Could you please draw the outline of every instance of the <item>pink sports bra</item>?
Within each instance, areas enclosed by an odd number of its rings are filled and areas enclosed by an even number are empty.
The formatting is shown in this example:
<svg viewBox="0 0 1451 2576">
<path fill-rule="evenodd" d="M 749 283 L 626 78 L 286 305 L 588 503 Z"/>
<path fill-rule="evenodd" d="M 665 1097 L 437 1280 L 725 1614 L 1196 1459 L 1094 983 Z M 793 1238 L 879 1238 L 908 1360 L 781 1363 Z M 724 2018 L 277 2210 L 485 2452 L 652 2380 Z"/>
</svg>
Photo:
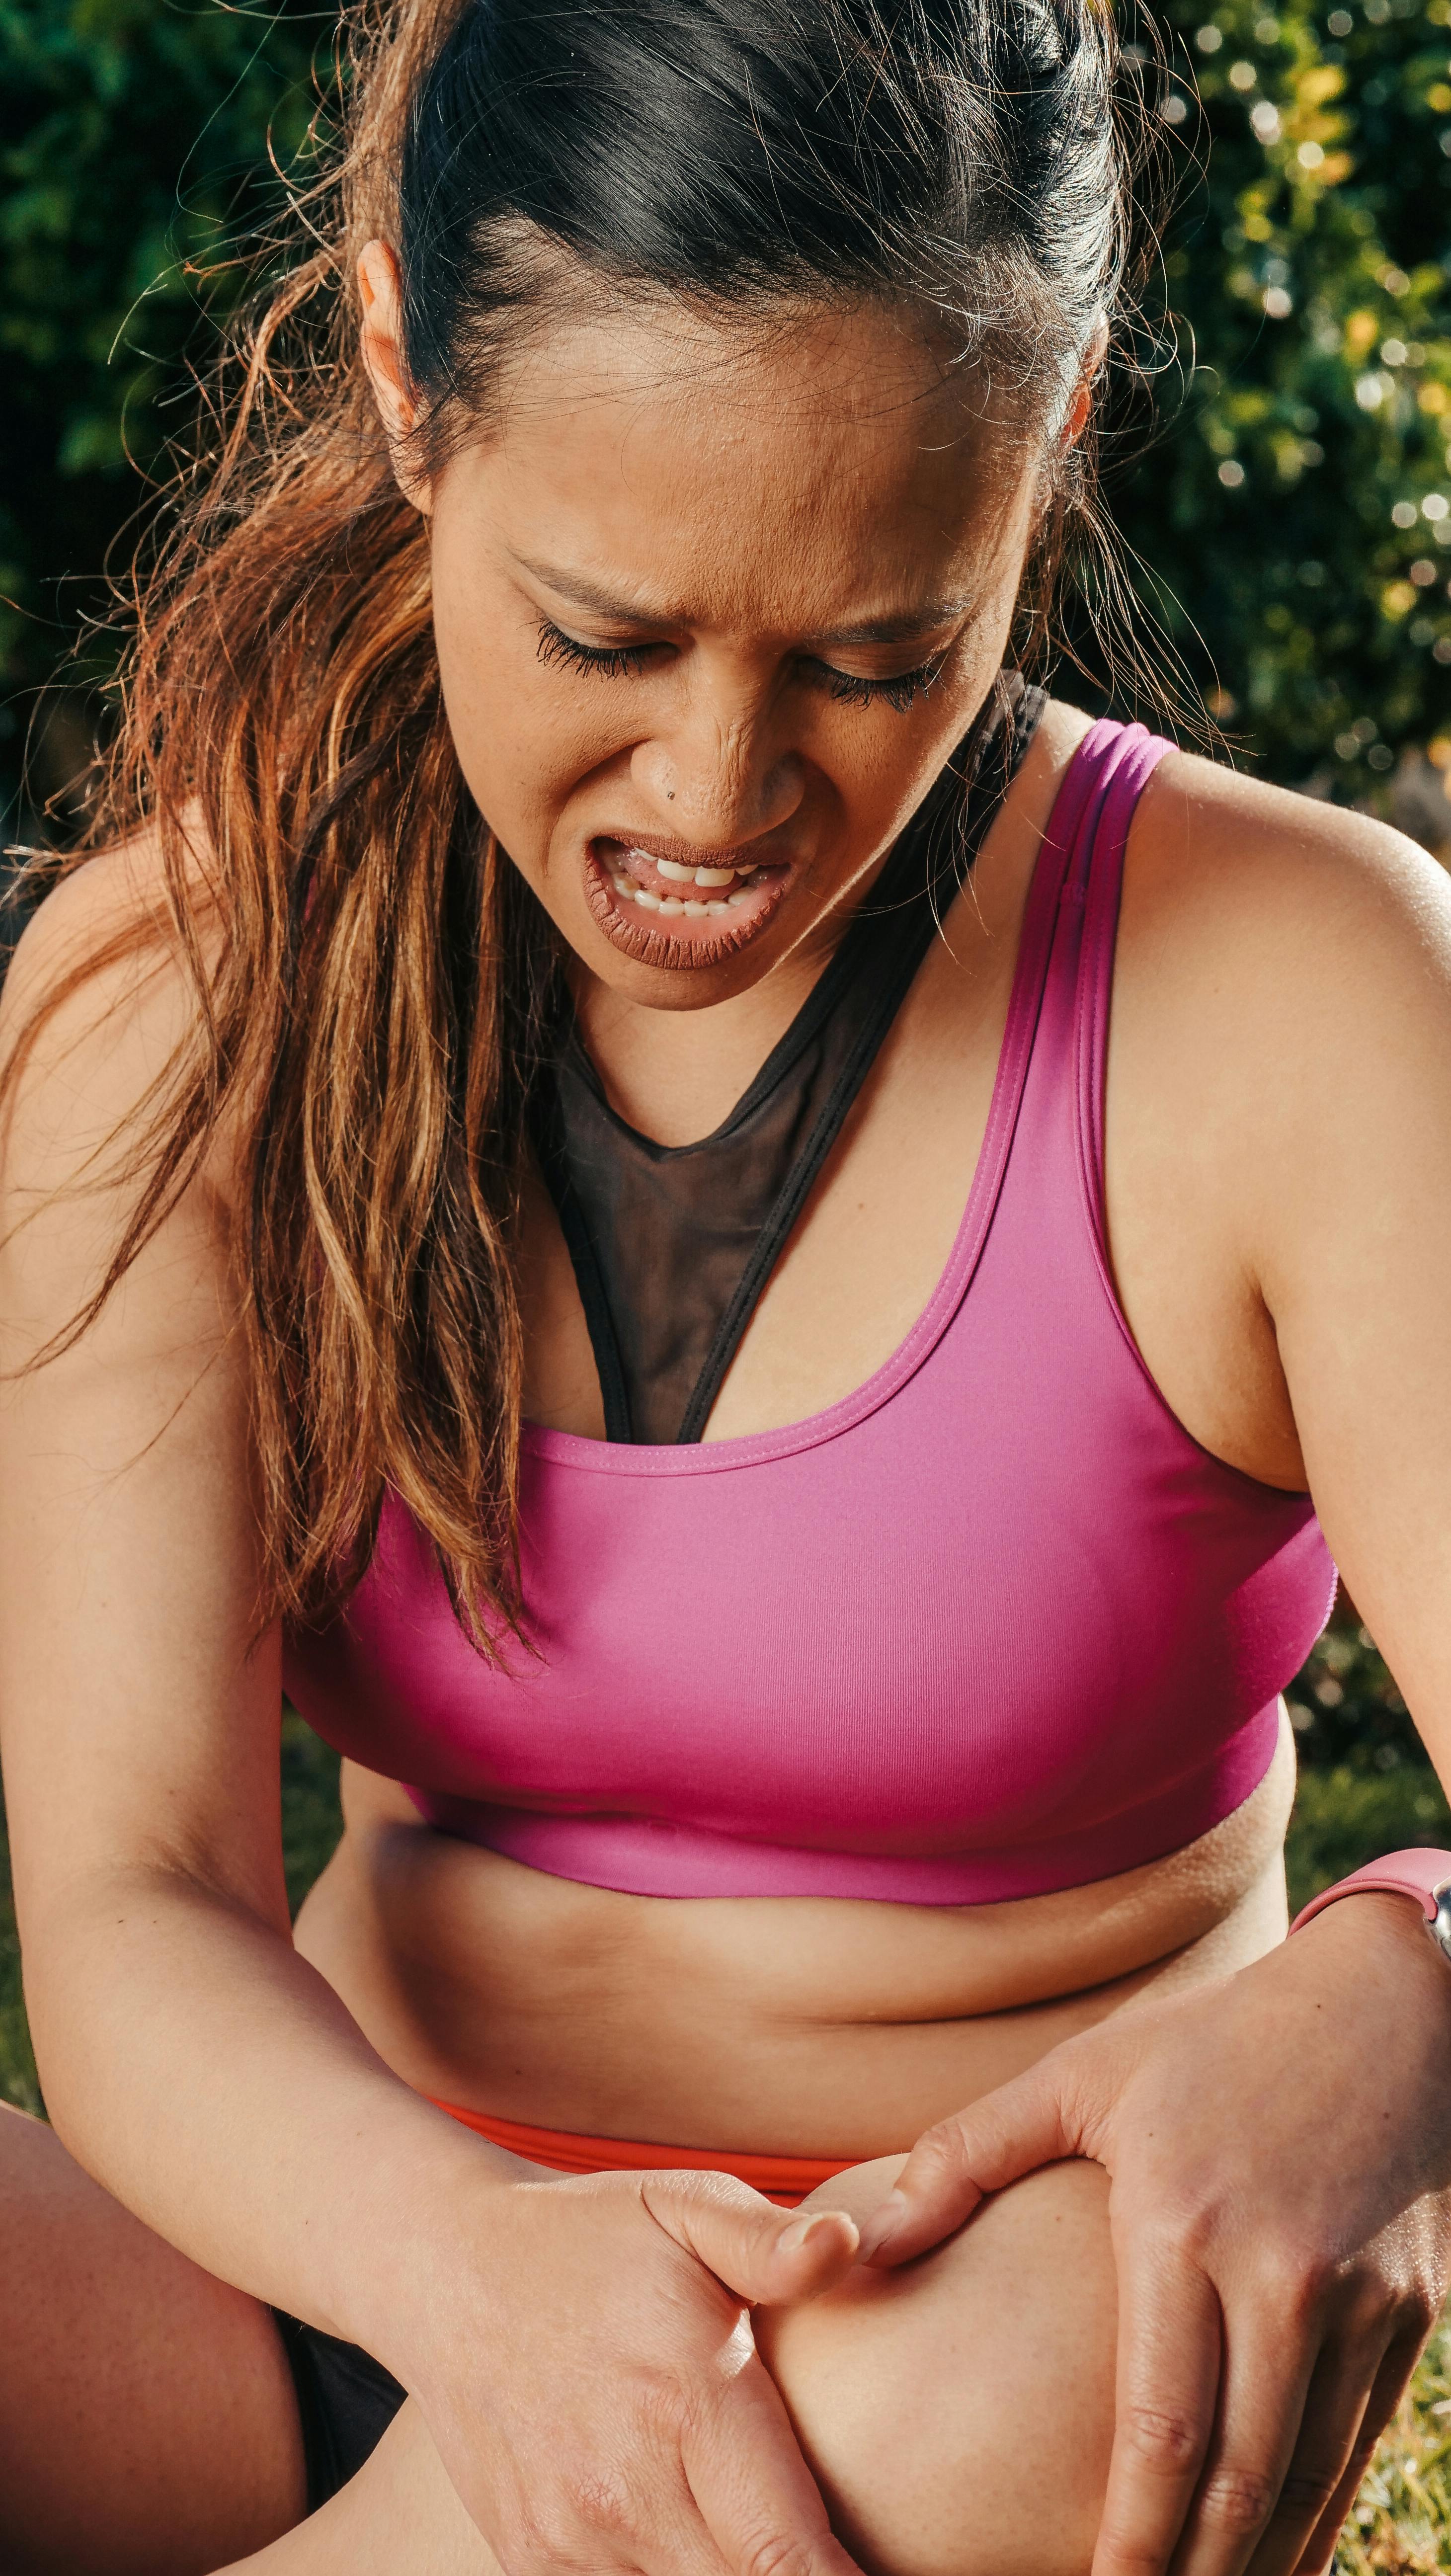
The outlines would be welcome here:
<svg viewBox="0 0 1451 2576">
<path fill-rule="evenodd" d="M 493 1667 L 467 1645 L 423 1536 L 396 1500 L 386 1508 L 372 1565 L 345 1610 L 324 1629 L 288 1639 L 286 1687 L 317 1732 L 362 1765 L 405 1783 L 430 1823 L 540 1871 L 652 1897 L 822 1895 L 941 1905 L 1009 1899 L 1107 1877 L 1180 1848 L 1236 1808 L 1264 1777 L 1277 1741 L 1277 1700 L 1326 1620 L 1335 1575 L 1308 1497 L 1261 1485 L 1206 1453 L 1171 1413 L 1145 1370 L 1116 1301 L 1105 1249 L 1101 1161 L 1105 1044 L 1124 846 L 1139 793 L 1169 744 L 1105 720 L 1092 727 L 1064 777 L 1034 874 L 985 1141 L 947 1268 L 911 1334 L 866 1385 L 820 1414 L 780 1429 L 704 1445 L 638 1446 L 527 1428 L 521 1490 L 523 1595 L 529 1645 Z"/>
</svg>

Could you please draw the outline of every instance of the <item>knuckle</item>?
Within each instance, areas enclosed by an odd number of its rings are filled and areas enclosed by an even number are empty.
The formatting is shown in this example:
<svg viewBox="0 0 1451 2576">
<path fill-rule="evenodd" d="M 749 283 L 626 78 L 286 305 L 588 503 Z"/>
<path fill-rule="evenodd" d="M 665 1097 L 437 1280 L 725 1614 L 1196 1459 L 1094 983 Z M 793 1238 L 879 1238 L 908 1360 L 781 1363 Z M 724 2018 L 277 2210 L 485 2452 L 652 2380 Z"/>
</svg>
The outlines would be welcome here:
<svg viewBox="0 0 1451 2576">
<path fill-rule="evenodd" d="M 1203 2432 L 1192 2416 L 1175 2410 L 1164 2410 L 1142 2405 L 1130 2405 L 1122 2414 L 1120 2432 L 1138 2464 L 1160 2474 L 1181 2476 L 1195 2468 L 1203 2446 Z"/>
<path fill-rule="evenodd" d="M 1441 2297 L 1423 2281 L 1418 2280 L 1404 2287 L 1395 2303 L 1397 2330 L 1402 2337 L 1414 2336 L 1418 2344 L 1429 2336 L 1441 2313 L 1443 2302 Z"/>
<path fill-rule="evenodd" d="M 1114 2519 L 1105 2518 L 1100 2532 L 1095 2569 L 1102 2569 L 1102 2576 L 1162 2576 L 1165 2554 L 1163 2549 Z"/>
<path fill-rule="evenodd" d="M 597 2469 L 577 2475 L 572 2485 L 569 2498 L 575 2525 L 593 2536 L 621 2536 L 633 2527 L 633 2515 L 630 2489 L 624 2480 L 607 2471 Z"/>
<path fill-rule="evenodd" d="M 1317 2519 L 1329 2505 L 1340 2483 L 1341 2473 L 1339 2465 L 1328 2468 L 1298 2462 L 1292 2464 L 1276 2502 L 1275 2511 L 1280 2517 L 1310 2514 Z"/>
<path fill-rule="evenodd" d="M 1261 2298 L 1282 2319 L 1291 2324 L 1303 2322 L 1322 2308 L 1340 2280 L 1340 2270 L 1334 2259 L 1321 2246 L 1286 2242 L 1268 2253 L 1261 2266 L 1258 2286 Z"/>
<path fill-rule="evenodd" d="M 530 2498 L 517 2499 L 509 2531 L 499 2553 L 507 2576 L 556 2576 L 559 2570 L 571 2567 L 579 2556 L 579 2531 L 562 2499 L 555 2509 Z"/>
<path fill-rule="evenodd" d="M 688 2429 L 692 2410 L 689 2398 L 680 2381 L 667 2371 L 641 2372 L 637 2379 L 634 2392 L 634 2408 L 639 2428 L 653 2447 L 663 2445 L 677 2447 Z"/>
<path fill-rule="evenodd" d="M 1226 2537 L 1241 2538 L 1259 2532 L 1270 2519 L 1276 2500 L 1276 2487 L 1262 2471 L 1223 2462 L 1210 2472 L 1204 2483 L 1200 2498 L 1201 2517 Z"/>
<path fill-rule="evenodd" d="M 1186 2191 L 1167 2195 L 1152 2211 L 1136 2218 L 1134 2233 L 1142 2261 L 1151 2272 L 1172 2275 L 1178 2273 L 1186 2260 L 1201 2270 L 1210 2270 L 1219 2232 L 1219 2216 L 1215 2207 L 1196 2194 Z"/>
<path fill-rule="evenodd" d="M 1418 2344 L 1430 2332 L 1441 2314 L 1443 2296 L 1439 2280 L 1429 2278 L 1419 2266 L 1381 2260 L 1348 2265 L 1339 2279 L 1339 2305 L 1347 2330 L 1369 2347 L 1391 2341 L 1399 2346 L 1414 2339 Z"/>
<path fill-rule="evenodd" d="M 1381 2342 L 1396 2329 L 1403 2307 L 1401 2287 L 1376 2274 L 1354 2270 L 1348 2271 L 1341 2282 L 1337 2304 L 1340 2333 L 1368 2347 Z"/>
<path fill-rule="evenodd" d="M 950 2117 L 938 2122 L 921 2134 L 914 2143 L 911 2160 L 917 2173 L 939 2173 L 948 2178 L 956 2178 L 967 2169 L 966 2143 L 961 2123 Z"/>
<path fill-rule="evenodd" d="M 740 2561 L 739 2576 L 812 2576 L 816 2552 L 802 2536 L 771 2532 L 749 2543 Z"/>
</svg>

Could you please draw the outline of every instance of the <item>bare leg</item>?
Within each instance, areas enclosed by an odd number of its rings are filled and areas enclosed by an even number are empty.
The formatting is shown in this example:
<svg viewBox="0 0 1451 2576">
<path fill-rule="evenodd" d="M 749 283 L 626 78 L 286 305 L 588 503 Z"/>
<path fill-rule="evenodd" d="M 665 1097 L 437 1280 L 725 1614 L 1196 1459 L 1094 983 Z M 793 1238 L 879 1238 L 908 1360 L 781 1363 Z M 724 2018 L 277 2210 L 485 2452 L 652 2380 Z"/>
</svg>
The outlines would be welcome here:
<svg viewBox="0 0 1451 2576">
<path fill-rule="evenodd" d="M 148 2231 L 84 2173 L 44 2125 L 0 2104 L 0 2563 L 7 2576 L 198 2576 L 258 2546 L 299 2519 L 305 2504 L 301 2439 L 291 2379 L 274 2323 L 262 2306 L 207 2275 Z"/>
<path fill-rule="evenodd" d="M 863 2567 L 886 2576 L 1088 2576 L 1111 2440 L 1115 2293 L 1104 2175 L 1095 2165 L 1058 2165 L 1003 2194 L 947 2248 L 895 2275 L 853 2274 L 838 2292 L 803 2309 L 756 2314 L 757 2339 L 780 2384 L 841 2536 Z M 408 2405 L 351 2486 L 311 2520 L 246 2563 L 246 2576 L 499 2576 L 498 2563 L 457 2502 L 416 2407 Z M 897 2158 L 857 2169 L 812 2195 L 816 2205 L 868 2208 L 901 2165 Z"/>
<path fill-rule="evenodd" d="M 411 2401 L 404 2406 L 363 2468 L 336 2497 L 294 2531 L 218 2576 L 262 2576 L 501 2576 L 498 2562 L 462 2506 L 442 2466 L 418 2407 Z"/>
<path fill-rule="evenodd" d="M 777 2378 L 839 2535 L 861 2565 L 889 2576 L 1087 2576 L 1098 2529 L 1112 2438 L 1116 2281 L 1107 2217 L 1108 2178 L 1097 2165 L 1079 2162 L 1048 2167 L 990 2201 L 961 2236 L 900 2272 L 851 2274 L 841 2288 L 808 2306 L 757 2316 L 758 2342 Z M 863 2166 L 812 2196 L 816 2202 L 867 2212 L 904 2160 Z"/>
<path fill-rule="evenodd" d="M 273 2321 L 257 2303 L 211 2278 L 152 2235 L 89 2179 L 44 2126 L 0 2105 L 0 2562 L 7 2576 L 203 2576 L 244 2565 L 257 2576 L 498 2576 L 497 2562 L 459 2504 L 415 2405 L 406 2405 L 371 2460 L 338 2498 L 305 2522 L 301 2440 L 290 2376 Z M 1103 2175 L 1093 2166 L 1064 2164 L 1005 2192 L 951 2245 L 896 2275 L 861 2274 L 808 2308 L 757 2314 L 757 2333 L 843 2538 L 865 2566 L 887 2576 L 1085 2576 L 1096 2528 L 1111 2428 L 1114 2285 Z M 819 2204 L 868 2208 L 897 2166 L 891 2161 L 857 2169 L 812 2196 Z"/>
</svg>

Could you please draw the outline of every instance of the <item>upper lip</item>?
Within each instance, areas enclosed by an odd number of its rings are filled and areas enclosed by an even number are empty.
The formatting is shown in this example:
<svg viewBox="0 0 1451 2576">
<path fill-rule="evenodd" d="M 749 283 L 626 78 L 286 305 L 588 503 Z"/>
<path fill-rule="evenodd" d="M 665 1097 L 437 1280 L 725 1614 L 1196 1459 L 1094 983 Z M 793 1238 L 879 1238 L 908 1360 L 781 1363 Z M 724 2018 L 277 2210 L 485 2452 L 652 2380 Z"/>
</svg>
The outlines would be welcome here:
<svg viewBox="0 0 1451 2576">
<path fill-rule="evenodd" d="M 789 864 L 793 853 L 777 844 L 774 835 L 767 834 L 745 844 L 728 847 L 705 847 L 654 833 L 615 828 L 591 834 L 591 842 L 613 841 L 626 850 L 637 849 L 653 860 L 666 859 L 683 866 L 731 868 L 746 873 L 760 866 Z"/>
</svg>

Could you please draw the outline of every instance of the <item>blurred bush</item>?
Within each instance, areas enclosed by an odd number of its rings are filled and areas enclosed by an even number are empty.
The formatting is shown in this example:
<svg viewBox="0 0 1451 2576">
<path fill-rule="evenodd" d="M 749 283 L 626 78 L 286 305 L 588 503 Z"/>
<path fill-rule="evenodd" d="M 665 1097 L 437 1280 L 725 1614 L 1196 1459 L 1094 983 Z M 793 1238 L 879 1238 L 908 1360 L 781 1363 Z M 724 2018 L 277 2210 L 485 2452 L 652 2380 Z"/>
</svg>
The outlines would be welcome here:
<svg viewBox="0 0 1451 2576">
<path fill-rule="evenodd" d="M 1342 1592 L 1331 1621 L 1287 1696 L 1302 1766 L 1322 1770 L 1347 1767 L 1359 1775 L 1386 1778 L 1406 1765 L 1425 1761 L 1425 1755 L 1403 1699 L 1370 1634 Z"/>
<path fill-rule="evenodd" d="M 1401 1695 L 1367 1628 L 1343 1593 L 1331 1622 L 1287 1695 L 1299 1760 L 1299 1787 L 1286 1853 L 1291 1908 L 1295 1910 L 1312 1895 L 1376 1855 L 1417 1844 L 1451 1849 L 1451 1812 Z"/>
<path fill-rule="evenodd" d="M 24 740 L 30 735 L 40 794 L 62 793 L 85 761 L 94 709 L 86 686 L 110 668 L 104 645 L 64 669 L 64 686 L 41 697 L 83 625 L 104 603 L 103 569 L 110 554 L 121 561 L 169 439 L 185 432 L 193 404 L 187 356 L 206 361 L 205 313 L 225 307 L 236 272 L 210 275 L 229 236 L 264 217 L 280 196 L 271 157 L 285 166 L 301 151 L 316 101 L 311 74 L 314 45 L 327 49 L 332 13 L 285 0 L 261 8 L 214 0 L 0 0 L 0 344 L 5 387 L 0 436 L 0 807 L 14 800 Z"/>
<path fill-rule="evenodd" d="M 1435 848 L 1451 841 L 1446 720 L 1451 704 L 1451 292 L 1451 0 L 1224 1 L 1215 9 L 1169 0 L 1185 74 L 1162 103 L 1206 171 L 1186 192 L 1166 247 L 1166 295 L 1189 329 L 1195 370 L 1176 408 L 1170 379 L 1161 392 L 1162 432 L 1117 491 L 1118 516 L 1166 600 L 1166 621 L 1227 727 L 1279 780 L 1388 805 L 1394 781 L 1401 825 Z M 1194 627 L 1211 654 L 1213 677 L 1195 660 Z"/>
<path fill-rule="evenodd" d="M 1108 443 L 1113 504 L 1197 690 L 1266 774 L 1336 796 L 1400 800 L 1400 819 L 1433 847 L 1450 836 L 1451 474 L 1451 0 L 1168 1 L 1161 15 L 1176 67 L 1166 86 L 1141 47 L 1159 128 L 1181 166 L 1181 204 L 1167 244 L 1161 298 L 1179 317 L 1177 333 L 1151 311 L 1141 351 L 1155 386 L 1156 426 L 1146 447 L 1142 407 Z M 101 652 L 42 703 L 37 698 L 98 591 L 103 563 L 189 407 L 185 355 L 206 361 L 206 314 L 224 306 L 237 274 L 215 266 L 226 239 L 278 202 L 274 165 L 292 165 L 331 73 L 332 13 L 299 0 L 0 0 L 0 340 L 6 371 L 0 450 L 0 743 L 13 791 L 22 736 L 36 719 L 39 787 L 61 789 L 83 760 Z"/>
</svg>

